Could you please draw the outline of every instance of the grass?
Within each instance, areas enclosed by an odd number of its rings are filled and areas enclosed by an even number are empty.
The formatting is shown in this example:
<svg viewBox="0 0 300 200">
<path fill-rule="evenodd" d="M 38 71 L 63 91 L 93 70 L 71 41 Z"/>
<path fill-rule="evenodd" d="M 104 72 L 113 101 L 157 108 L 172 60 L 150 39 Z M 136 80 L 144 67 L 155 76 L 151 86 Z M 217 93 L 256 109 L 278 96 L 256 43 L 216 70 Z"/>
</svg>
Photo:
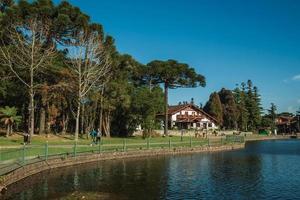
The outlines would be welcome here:
<svg viewBox="0 0 300 200">
<path fill-rule="evenodd" d="M 5 137 L 0 137 L 0 161 L 19 161 L 23 160 L 23 157 L 27 159 L 42 158 L 47 154 L 48 156 L 57 155 L 74 155 L 74 137 L 70 135 L 61 136 L 59 135 L 50 135 L 48 137 L 37 135 L 33 136 L 30 145 L 23 146 L 23 137 L 16 134 L 7 138 Z M 193 146 L 208 145 L 208 139 L 189 137 L 182 137 L 184 138 L 174 136 L 172 137 L 157 137 L 146 139 L 138 136 L 136 137 L 129 137 L 125 138 L 115 137 L 107 138 L 102 136 L 101 142 L 101 146 L 97 145 L 91 145 L 91 139 L 81 138 L 78 141 L 76 145 L 76 152 L 77 154 L 89 152 L 89 153 L 94 152 L 124 151 L 125 150 L 129 151 L 152 148 L 165 148 L 190 147 L 191 142 Z M 46 144 L 48 141 L 48 150 L 46 150 Z"/>
<path fill-rule="evenodd" d="M 49 145 L 73 145 L 74 143 L 74 137 L 70 135 L 61 136 L 59 135 L 49 135 L 49 137 L 37 135 L 36 135 L 32 137 L 31 141 L 31 145 L 40 145 L 45 144 L 47 140 Z M 139 136 L 135 136 L 137 137 L 126 137 L 128 138 L 112 137 L 108 138 L 104 137 L 101 138 L 104 144 L 123 144 L 124 138 L 128 144 L 141 143 L 145 143 L 148 141 Z M 5 137 L 0 137 L 0 145 L 1 147 L 10 146 L 22 146 L 23 144 L 23 137 L 20 135 L 14 135 L 7 138 Z M 172 142 L 180 142 L 182 137 L 178 137 L 174 136 L 173 137 L 155 137 L 150 139 L 151 142 L 156 143 L 166 143 L 168 142 L 170 138 Z M 91 144 L 91 139 L 81 138 L 80 137 L 77 143 L 79 145 L 87 145 Z M 194 138 L 193 136 L 192 141 L 199 141 L 204 140 L 201 138 Z M 191 137 L 183 137 L 183 141 L 189 141 Z"/>
<path fill-rule="evenodd" d="M 20 135 L 14 135 L 8 138 L 4 137 L 0 137 L 0 172 L 1 170 L 1 166 L 7 166 L 10 164 L 22 164 L 26 160 L 29 162 L 36 159 L 45 159 L 46 155 L 49 157 L 58 156 L 64 157 L 69 156 L 74 156 L 74 150 L 76 147 L 76 155 L 84 153 L 114 152 L 127 151 L 134 151 L 146 149 L 164 149 L 185 147 L 208 146 L 206 145 L 214 146 L 218 146 L 226 144 L 232 144 L 232 141 L 227 141 L 223 138 L 217 137 L 208 139 L 191 137 L 180 137 L 176 136 L 170 137 L 155 137 L 147 139 L 138 136 L 136 137 L 129 137 L 125 138 L 115 137 L 107 138 L 102 136 L 101 145 L 91 145 L 92 139 L 80 138 L 75 146 L 74 140 L 73 136 L 69 135 L 62 136 L 56 135 L 51 135 L 48 137 L 37 135 L 33 137 L 30 145 L 23 145 L 23 137 Z"/>
</svg>

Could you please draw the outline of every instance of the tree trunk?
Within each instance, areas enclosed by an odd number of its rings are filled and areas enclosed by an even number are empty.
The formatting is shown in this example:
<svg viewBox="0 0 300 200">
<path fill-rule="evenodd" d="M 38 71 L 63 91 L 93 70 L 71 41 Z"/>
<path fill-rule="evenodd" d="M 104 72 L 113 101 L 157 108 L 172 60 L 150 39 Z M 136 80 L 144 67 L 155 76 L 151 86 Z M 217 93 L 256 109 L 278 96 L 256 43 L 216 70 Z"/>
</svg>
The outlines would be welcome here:
<svg viewBox="0 0 300 200">
<path fill-rule="evenodd" d="M 164 85 L 164 89 L 165 95 L 164 93 L 165 108 L 165 120 L 164 131 L 164 135 L 167 136 L 168 134 L 168 84 L 166 81 Z"/>
<path fill-rule="evenodd" d="M 39 134 L 43 134 L 45 131 L 46 114 L 45 109 L 42 105 L 40 112 L 40 119 L 39 130 Z"/>
<path fill-rule="evenodd" d="M 29 131 L 30 137 L 32 137 L 34 133 L 34 120 L 35 122 L 34 113 L 34 92 L 33 85 L 34 87 L 33 82 L 34 70 L 33 66 L 31 66 L 30 71 L 30 84 L 29 93 L 30 97 L 29 114 L 30 124 Z"/>
<path fill-rule="evenodd" d="M 9 137 L 10 133 L 10 125 L 8 123 L 6 133 L 6 137 Z"/>
<path fill-rule="evenodd" d="M 103 123 L 103 101 L 104 87 L 102 87 L 101 93 L 100 108 L 99 123 L 99 127 L 100 133 L 102 133 Z"/>
<path fill-rule="evenodd" d="M 32 137 L 34 133 L 34 119 L 35 121 L 34 114 L 34 96 L 33 89 L 31 86 L 30 91 L 30 101 L 29 112 L 30 116 L 29 117 L 30 121 L 30 125 L 29 130 L 30 137 Z"/>
<path fill-rule="evenodd" d="M 87 136 L 87 139 L 89 139 L 89 131 L 95 128 L 96 130 L 98 129 L 96 128 L 95 127 L 95 121 L 96 119 L 98 103 L 98 100 L 96 100 L 92 105 L 86 108 L 87 118 L 85 122 L 86 125 L 85 132 Z"/>
<path fill-rule="evenodd" d="M 80 104 L 81 104 L 80 100 L 78 100 L 77 111 L 76 117 L 76 121 L 75 136 L 75 141 L 78 141 L 79 129 L 80 123 L 79 125 L 80 111 L 80 106 L 81 108 Z"/>
<path fill-rule="evenodd" d="M 77 109 L 76 120 L 75 135 L 75 139 L 76 143 L 78 141 L 78 137 L 80 130 L 79 131 L 80 127 L 80 113 L 81 115 L 80 111 L 81 107 L 82 93 L 82 86 L 81 88 L 82 81 L 82 77 L 81 66 L 80 64 L 78 71 L 78 79 L 79 77 L 78 84 L 78 96 Z"/>
<path fill-rule="evenodd" d="M 108 112 L 107 120 L 106 124 L 107 122 L 107 137 L 108 137 L 112 136 L 110 134 L 110 112 Z"/>
<path fill-rule="evenodd" d="M 80 120 L 81 124 L 81 128 L 80 131 L 81 135 L 84 135 L 85 133 L 85 120 L 84 122 L 85 118 L 85 105 L 84 104 L 80 107 L 82 108 L 81 115 L 81 122 Z"/>
<path fill-rule="evenodd" d="M 50 111 L 50 107 L 48 102 L 47 104 L 47 108 L 46 106 L 47 112 L 47 120 L 45 133 L 48 135 L 50 133 L 51 129 L 51 122 Z"/>
<path fill-rule="evenodd" d="M 100 110 L 99 123 L 99 129 L 101 134 L 102 132 L 103 128 L 102 130 L 103 126 L 103 110 L 101 106 Z"/>
<path fill-rule="evenodd" d="M 110 112 L 106 112 L 104 115 L 103 127 L 104 133 L 106 136 L 106 137 L 110 137 Z"/>
<path fill-rule="evenodd" d="M 63 135 L 66 134 L 68 125 L 69 118 L 67 114 L 64 113 L 63 116 L 62 123 L 63 127 L 62 132 Z"/>
<path fill-rule="evenodd" d="M 12 135 L 13 131 L 13 124 L 11 124 L 10 127 L 10 131 L 9 135 Z"/>
</svg>

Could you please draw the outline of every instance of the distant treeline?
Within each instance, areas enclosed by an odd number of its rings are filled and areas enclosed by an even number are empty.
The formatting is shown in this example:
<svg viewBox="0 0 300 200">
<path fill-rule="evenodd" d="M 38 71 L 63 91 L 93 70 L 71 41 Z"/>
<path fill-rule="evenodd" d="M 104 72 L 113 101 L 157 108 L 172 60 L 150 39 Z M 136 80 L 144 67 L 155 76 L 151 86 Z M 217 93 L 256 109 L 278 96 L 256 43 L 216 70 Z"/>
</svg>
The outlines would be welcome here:
<svg viewBox="0 0 300 200">
<path fill-rule="evenodd" d="M 245 83 L 237 84 L 235 89 L 232 90 L 223 88 L 218 92 L 213 92 L 210 96 L 209 100 L 206 104 L 203 109 L 208 113 L 217 119 L 222 129 L 227 129 L 245 131 L 257 131 L 260 129 L 270 129 L 273 133 L 276 128 L 276 118 L 280 116 L 283 117 L 294 117 L 295 115 L 289 112 L 277 113 L 277 108 L 275 104 L 271 103 L 268 109 L 263 109 L 261 102 L 261 96 L 257 87 L 253 85 L 252 81 L 249 80 Z M 300 109 L 296 114 L 296 115 L 300 115 Z"/>
<path fill-rule="evenodd" d="M 221 127 L 228 129 L 242 130 L 245 131 L 249 130 L 250 131 L 257 130 L 257 128 L 261 126 L 262 116 L 261 98 L 257 87 L 253 85 L 252 81 L 248 79 L 247 83 L 242 83 L 235 88 L 234 90 L 222 89 L 218 92 L 211 93 L 209 100 L 204 107 L 204 110 L 210 114 L 217 119 Z"/>
</svg>

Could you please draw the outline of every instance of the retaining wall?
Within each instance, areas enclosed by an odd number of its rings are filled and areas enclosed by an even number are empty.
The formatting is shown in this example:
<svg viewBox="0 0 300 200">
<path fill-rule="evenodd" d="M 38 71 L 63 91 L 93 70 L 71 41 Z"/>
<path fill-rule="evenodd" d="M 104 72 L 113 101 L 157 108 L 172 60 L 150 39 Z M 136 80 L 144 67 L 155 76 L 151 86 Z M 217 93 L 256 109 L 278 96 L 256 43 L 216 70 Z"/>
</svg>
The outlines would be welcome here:
<svg viewBox="0 0 300 200">
<path fill-rule="evenodd" d="M 173 136 L 181 136 L 182 133 L 181 130 L 168 130 L 168 135 Z M 219 136 L 222 135 L 234 135 L 232 134 L 236 133 L 240 131 L 219 131 L 218 129 L 217 133 Z M 191 130 L 184 130 L 184 132 L 183 136 L 195 136 L 195 130 L 189 129 Z M 143 135 L 143 131 L 141 130 L 139 131 L 135 131 L 133 134 L 133 136 L 141 136 Z M 154 130 L 155 132 L 161 136 L 165 135 L 164 134 L 164 130 Z M 250 132 L 240 132 L 239 136 L 240 135 L 244 136 L 247 135 L 251 135 L 254 133 Z M 207 131 L 208 135 L 213 135 L 213 130 L 209 130 Z M 201 136 L 203 132 L 206 133 L 206 130 L 201 130 L 203 131 L 199 131 L 199 132 Z"/>
</svg>

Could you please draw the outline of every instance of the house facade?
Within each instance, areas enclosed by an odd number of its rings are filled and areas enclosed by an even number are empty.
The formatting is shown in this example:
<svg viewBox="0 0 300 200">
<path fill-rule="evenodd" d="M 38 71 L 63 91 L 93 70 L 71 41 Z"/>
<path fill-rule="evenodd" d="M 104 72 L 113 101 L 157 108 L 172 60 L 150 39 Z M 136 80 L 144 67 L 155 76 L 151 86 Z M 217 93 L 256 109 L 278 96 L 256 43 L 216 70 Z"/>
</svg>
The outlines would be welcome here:
<svg viewBox="0 0 300 200">
<path fill-rule="evenodd" d="M 168 121 L 169 128 L 184 129 L 200 129 L 210 130 L 217 129 L 218 125 L 217 120 L 205 112 L 200 108 L 197 106 L 193 104 L 186 104 L 182 105 L 168 106 L 168 115 L 169 123 Z M 163 114 L 158 115 L 163 119 Z"/>
<path fill-rule="evenodd" d="M 299 115 L 297 116 L 293 116 L 295 117 L 289 116 L 278 116 L 275 121 L 276 122 L 276 126 L 278 131 L 278 133 L 282 133 L 289 134 L 300 132 L 300 117 Z"/>
</svg>

